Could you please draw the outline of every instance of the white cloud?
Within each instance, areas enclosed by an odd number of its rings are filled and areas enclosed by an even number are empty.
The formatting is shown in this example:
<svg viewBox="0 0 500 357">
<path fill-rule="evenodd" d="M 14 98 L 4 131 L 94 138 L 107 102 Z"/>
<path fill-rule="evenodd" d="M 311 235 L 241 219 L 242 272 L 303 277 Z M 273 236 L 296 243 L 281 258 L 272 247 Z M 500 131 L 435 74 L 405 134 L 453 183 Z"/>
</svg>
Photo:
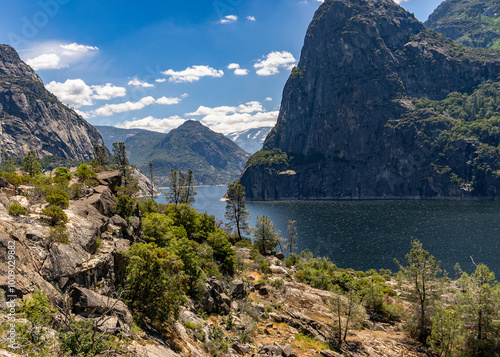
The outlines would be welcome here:
<svg viewBox="0 0 500 357">
<path fill-rule="evenodd" d="M 135 77 L 127 83 L 129 84 L 127 85 L 132 86 L 136 86 L 146 88 L 154 87 L 154 85 L 140 80 L 137 78 Z"/>
<path fill-rule="evenodd" d="M 239 19 L 238 18 L 236 15 L 227 15 L 222 19 L 218 22 L 222 24 L 227 24 L 235 22 Z"/>
<path fill-rule="evenodd" d="M 289 52 L 285 51 L 279 52 L 275 51 L 268 54 L 265 58 L 258 61 L 253 67 L 257 69 L 257 74 L 261 76 L 267 76 L 274 75 L 279 73 L 279 68 L 286 68 L 291 70 L 295 64 L 296 60 L 293 55 Z"/>
<path fill-rule="evenodd" d="M 140 110 L 144 108 L 153 104 L 168 105 L 177 104 L 182 100 L 179 98 L 172 98 L 162 97 L 158 99 L 155 99 L 151 96 L 147 96 L 138 101 L 134 102 L 128 101 L 123 103 L 113 104 L 107 104 L 89 113 L 89 115 L 93 117 L 98 116 L 112 116 L 113 114 Z"/>
<path fill-rule="evenodd" d="M 34 69 L 33 70 L 57 69 L 67 67 L 67 65 L 62 65 L 60 56 L 56 54 L 52 53 L 50 54 L 43 54 L 31 59 L 29 59 L 25 62 Z"/>
<path fill-rule="evenodd" d="M 83 60 L 93 55 L 99 51 L 98 47 L 83 45 L 75 43 L 69 44 L 62 44 L 59 42 L 48 42 L 44 43 L 38 44 L 23 53 L 26 60 L 26 62 L 35 70 L 57 69 L 70 67 L 70 65 Z"/>
<path fill-rule="evenodd" d="M 181 100 L 181 99 L 176 97 L 172 97 L 168 98 L 164 96 L 165 97 L 158 98 L 156 101 L 157 104 L 166 105 L 178 104 Z"/>
<path fill-rule="evenodd" d="M 48 90 L 57 96 L 60 101 L 66 104 L 74 106 L 76 108 L 83 106 L 88 106 L 94 104 L 92 99 L 103 100 L 108 100 L 119 97 L 122 97 L 126 95 L 126 88 L 115 86 L 110 83 L 103 85 L 95 85 L 89 86 L 81 79 L 67 79 L 64 83 L 52 81 L 46 85 L 47 90 Z"/>
<path fill-rule="evenodd" d="M 224 72 L 221 70 L 217 70 L 208 66 L 200 65 L 194 65 L 196 66 L 189 67 L 182 71 L 175 71 L 170 69 L 161 73 L 170 77 L 168 81 L 177 83 L 184 82 L 194 82 L 198 80 L 203 77 L 214 77 L 218 78 L 223 76 Z"/>
<path fill-rule="evenodd" d="M 189 94 L 187 93 L 185 93 L 181 95 L 181 98 L 185 98 L 189 97 Z"/>
<path fill-rule="evenodd" d="M 92 96 L 92 98 L 100 100 L 109 100 L 114 98 L 123 97 L 126 95 L 127 91 L 125 87 L 121 87 L 115 86 L 110 83 L 105 83 L 107 84 L 103 86 L 101 85 L 95 85 L 91 86 L 92 90 L 96 93 Z"/>
<path fill-rule="evenodd" d="M 249 71 L 246 69 L 241 69 L 239 64 L 235 63 L 231 63 L 226 67 L 229 69 L 234 69 L 234 74 L 239 76 L 243 76 L 248 75 Z"/>
<path fill-rule="evenodd" d="M 399 5 L 401 5 L 403 3 L 409 1 L 407 0 L 394 0 L 395 3 Z"/>
<path fill-rule="evenodd" d="M 77 108 L 81 106 L 91 105 L 93 104 L 92 99 L 93 91 L 83 80 L 79 79 L 69 79 L 62 83 L 53 81 L 46 85 L 47 90 L 48 90 L 57 96 L 60 101 L 66 104 L 73 105 Z"/>
<path fill-rule="evenodd" d="M 132 129 L 143 129 L 160 132 L 166 132 L 176 128 L 183 124 L 188 119 L 184 119 L 178 116 L 174 116 L 167 118 L 160 119 L 149 116 L 142 119 L 136 119 L 117 124 L 115 127 L 119 128 Z"/>
<path fill-rule="evenodd" d="M 247 20 L 252 21 L 256 21 L 256 18 L 253 16 L 247 16 Z"/>
<path fill-rule="evenodd" d="M 265 101 L 272 101 L 273 100 L 272 97 L 267 97 L 266 96 Z"/>
<path fill-rule="evenodd" d="M 276 122 L 279 112 L 277 111 L 265 111 L 261 103 L 256 101 L 252 101 L 238 106 L 222 106 L 213 108 L 201 106 L 195 112 L 186 114 L 186 116 L 203 116 L 201 122 L 209 127 L 213 130 L 224 134 L 228 134 L 235 131 L 244 130 L 266 126 L 274 126 Z"/>
<path fill-rule="evenodd" d="M 82 45 L 75 43 L 71 43 L 73 44 L 64 45 L 60 45 L 60 49 L 61 48 L 64 50 L 63 55 L 70 56 L 76 55 L 80 53 L 86 53 L 90 51 L 98 51 L 99 49 L 98 47 L 92 46 Z"/>
<path fill-rule="evenodd" d="M 235 75 L 242 76 L 248 75 L 249 71 L 246 69 L 236 69 L 234 72 Z"/>
<path fill-rule="evenodd" d="M 166 79 L 164 78 L 160 78 L 162 79 L 156 79 L 155 81 L 158 83 L 162 83 L 166 81 Z"/>
</svg>

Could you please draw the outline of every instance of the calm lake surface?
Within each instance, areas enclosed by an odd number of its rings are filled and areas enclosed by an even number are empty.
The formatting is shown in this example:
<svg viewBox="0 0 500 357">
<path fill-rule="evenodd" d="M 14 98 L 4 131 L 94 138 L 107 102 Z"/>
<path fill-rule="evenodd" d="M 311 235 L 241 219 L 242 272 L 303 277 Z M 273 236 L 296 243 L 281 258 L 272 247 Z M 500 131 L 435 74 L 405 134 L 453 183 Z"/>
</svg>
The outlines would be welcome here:
<svg viewBox="0 0 500 357">
<path fill-rule="evenodd" d="M 256 217 L 265 214 L 275 223 L 276 229 L 286 235 L 288 220 L 296 220 L 299 234 L 299 251 L 308 248 L 317 256 L 327 256 L 340 267 L 362 270 L 386 268 L 396 272 L 397 268 L 393 261 L 394 257 L 405 262 L 405 254 L 409 252 L 411 237 L 419 239 L 430 253 L 443 262 L 443 266 L 453 278 L 453 267 L 457 261 L 465 271 L 471 272 L 475 269 L 470 257 L 477 263 L 485 263 L 500 279 L 500 202 L 486 201 L 413 201 L 404 200 L 400 201 L 291 201 L 269 202 L 248 202 L 247 207 L 251 215 L 250 226 L 254 225 Z M 227 187 L 215 187 L 198 187 L 194 208 L 202 212 L 206 211 L 220 220 L 224 220 L 225 202 L 220 201 Z M 159 198 L 157 202 L 165 202 L 164 198 Z"/>
</svg>

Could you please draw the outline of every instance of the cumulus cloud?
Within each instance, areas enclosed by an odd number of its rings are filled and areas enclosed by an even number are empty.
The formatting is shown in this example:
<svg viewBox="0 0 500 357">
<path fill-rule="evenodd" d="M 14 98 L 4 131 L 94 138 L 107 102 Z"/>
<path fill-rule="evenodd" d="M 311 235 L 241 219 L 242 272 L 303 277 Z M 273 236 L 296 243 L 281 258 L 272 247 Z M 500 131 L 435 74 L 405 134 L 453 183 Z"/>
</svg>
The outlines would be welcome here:
<svg viewBox="0 0 500 357">
<path fill-rule="evenodd" d="M 67 67 L 67 65 L 61 64 L 61 60 L 60 56 L 54 53 L 48 54 L 43 54 L 31 59 L 27 59 L 26 63 L 34 70 L 57 69 Z"/>
<path fill-rule="evenodd" d="M 91 86 L 92 90 L 96 93 L 92 96 L 92 98 L 100 100 L 109 100 L 114 98 L 123 97 L 126 95 L 127 91 L 125 87 L 121 87 L 115 86 L 110 83 L 105 83 L 107 84 L 103 86 L 101 85 L 95 85 Z"/>
<path fill-rule="evenodd" d="M 395 3 L 399 5 L 401 5 L 403 3 L 409 1 L 407 0 L 394 0 Z"/>
<path fill-rule="evenodd" d="M 89 86 L 81 79 L 69 79 L 62 83 L 53 81 L 46 85 L 47 90 L 48 90 L 57 96 L 60 101 L 66 104 L 74 106 L 76 108 L 83 106 L 88 106 L 94 104 L 92 99 L 103 100 L 109 100 L 115 98 L 126 96 L 126 88 L 115 86 L 110 83 L 103 85 L 95 85 Z"/>
<path fill-rule="evenodd" d="M 229 24 L 237 21 L 238 20 L 238 16 L 234 15 L 228 15 L 219 21 L 219 23 L 224 24 Z"/>
<path fill-rule="evenodd" d="M 160 83 L 162 83 L 166 81 L 166 79 L 164 78 L 159 78 L 161 79 L 156 79 L 155 82 Z"/>
<path fill-rule="evenodd" d="M 246 69 L 241 69 L 239 64 L 235 63 L 231 63 L 226 67 L 229 69 L 234 70 L 234 74 L 239 76 L 243 76 L 248 75 L 249 71 Z"/>
<path fill-rule="evenodd" d="M 134 77 L 133 79 L 128 82 L 129 87 L 130 86 L 134 86 L 146 88 L 154 87 L 154 85 L 140 80 L 138 78 Z"/>
<path fill-rule="evenodd" d="M 75 43 L 67 44 L 62 44 L 58 42 L 48 42 L 33 46 L 33 47 L 25 52 L 26 62 L 29 65 L 35 70 L 44 70 L 66 68 L 72 64 L 83 60 L 91 56 L 99 51 L 98 47 L 83 45 Z"/>
<path fill-rule="evenodd" d="M 267 97 L 266 96 L 265 101 L 272 101 L 272 97 Z"/>
<path fill-rule="evenodd" d="M 252 21 L 256 21 L 256 18 L 253 16 L 247 16 L 247 20 Z"/>
<path fill-rule="evenodd" d="M 62 83 L 52 81 L 46 85 L 47 90 L 48 90 L 57 96 L 60 101 L 66 104 L 73 105 L 76 107 L 79 107 L 93 104 L 92 100 L 93 90 L 81 79 L 69 79 Z"/>
<path fill-rule="evenodd" d="M 151 96 L 147 96 L 135 102 L 129 101 L 123 103 L 113 104 L 107 104 L 89 113 L 90 117 L 101 116 L 112 116 L 113 114 L 140 110 L 144 108 L 153 104 L 168 105 L 177 104 L 182 100 L 179 98 L 172 98 L 162 97 L 158 99 L 155 99 Z"/>
<path fill-rule="evenodd" d="M 163 74 L 170 77 L 168 82 L 174 82 L 178 83 L 183 82 L 194 82 L 199 80 L 203 77 L 213 77 L 220 78 L 225 74 L 222 70 L 217 70 L 211 67 L 203 65 L 194 65 L 196 66 L 189 67 L 182 71 L 175 71 L 171 69 L 161 72 Z"/>
<path fill-rule="evenodd" d="M 277 111 L 266 111 L 260 102 L 256 101 L 252 101 L 238 106 L 222 106 L 213 108 L 201 106 L 193 113 L 187 113 L 186 116 L 202 116 L 201 122 L 209 127 L 213 130 L 224 134 L 228 134 L 235 131 L 244 130 L 266 126 L 274 126 L 276 122 L 279 112 Z"/>
<path fill-rule="evenodd" d="M 285 51 L 279 52 L 275 51 L 270 53 L 264 58 L 260 60 L 255 64 L 254 63 L 254 68 L 258 69 L 256 73 L 261 76 L 269 76 L 274 75 L 279 73 L 279 68 L 286 68 L 290 70 L 292 69 L 296 62 L 296 60 L 293 55 L 289 52 Z"/>
<path fill-rule="evenodd" d="M 125 121 L 114 126 L 118 128 L 131 129 L 143 129 L 160 132 L 166 132 L 176 128 L 183 124 L 187 119 L 182 118 L 179 116 L 173 116 L 166 118 L 161 119 L 150 116 L 140 119 L 136 119 L 129 121 Z"/>
</svg>

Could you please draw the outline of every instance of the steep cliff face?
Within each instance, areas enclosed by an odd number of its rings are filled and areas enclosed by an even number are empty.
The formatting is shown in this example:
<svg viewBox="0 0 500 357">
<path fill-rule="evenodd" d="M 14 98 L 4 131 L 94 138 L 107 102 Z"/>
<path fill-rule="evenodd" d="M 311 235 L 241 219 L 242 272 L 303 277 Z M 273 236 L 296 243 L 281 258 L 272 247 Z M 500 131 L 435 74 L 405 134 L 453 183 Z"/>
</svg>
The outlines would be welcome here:
<svg viewBox="0 0 500 357">
<path fill-rule="evenodd" d="M 317 11 L 308 29 L 299 64 L 293 71 L 284 89 L 281 109 L 277 124 L 264 143 L 264 152 L 278 148 L 288 155 L 288 164 L 272 165 L 253 164 L 248 166 L 239 181 L 247 188 L 247 198 L 255 200 L 294 199 L 380 198 L 460 196 L 473 194 L 481 196 L 495 194 L 498 185 L 495 180 L 492 187 L 473 192 L 465 190 L 463 186 L 452 182 L 449 175 L 438 173 L 432 163 L 436 153 L 432 142 L 427 142 L 420 137 L 421 123 L 413 120 L 413 125 L 397 125 L 416 109 L 411 99 L 422 97 L 437 101 L 443 100 L 452 92 L 471 92 L 482 82 L 497 78 L 500 73 L 500 61 L 496 53 L 484 50 L 463 48 L 428 28 L 391 0 L 327 0 Z M 460 153 L 449 153 L 451 162 L 466 170 L 467 160 Z"/>
<path fill-rule="evenodd" d="M 474 47 L 494 48 L 500 51 L 500 3 L 496 0 L 446 0 L 430 15 L 425 25 L 464 45 Z"/>
<path fill-rule="evenodd" d="M 29 150 L 34 150 L 39 158 L 52 155 L 71 160 L 86 160 L 92 158 L 93 149 L 95 145 L 105 146 L 100 133 L 75 112 L 58 101 L 56 97 L 45 89 L 42 81 L 34 71 L 20 59 L 15 50 L 7 45 L 0 45 L 0 146 L 1 150 L 0 161 L 8 157 L 15 157 L 24 156 Z"/>
</svg>

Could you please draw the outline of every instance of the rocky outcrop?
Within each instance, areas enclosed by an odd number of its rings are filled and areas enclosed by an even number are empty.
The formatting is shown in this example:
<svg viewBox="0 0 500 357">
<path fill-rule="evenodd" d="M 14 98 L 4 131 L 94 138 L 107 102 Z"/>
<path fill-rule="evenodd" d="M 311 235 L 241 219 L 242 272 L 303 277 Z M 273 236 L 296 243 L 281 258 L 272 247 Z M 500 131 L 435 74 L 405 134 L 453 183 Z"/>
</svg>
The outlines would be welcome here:
<svg viewBox="0 0 500 357">
<path fill-rule="evenodd" d="M 7 45 L 0 45 L 0 146 L 1 150 L 0 161 L 8 157 L 17 157 L 24 156 L 31 150 L 35 151 L 39 159 L 51 155 L 70 160 L 88 160 L 93 158 L 94 145 L 105 146 L 102 138 L 98 131 L 88 123 L 73 110 L 63 104 L 51 93 L 46 90 L 42 81 L 34 71 L 20 59 L 15 50 Z"/>
<path fill-rule="evenodd" d="M 500 49 L 500 29 L 498 25 L 500 16 L 500 3 L 496 0 L 447 0 L 442 2 L 425 23 L 425 25 L 441 33 L 447 37 L 465 46 L 491 48 Z"/>
<path fill-rule="evenodd" d="M 449 177 L 432 170 L 432 158 L 436 149 L 419 137 L 420 128 L 408 124 L 403 130 L 393 123 L 414 110 L 411 99 L 423 97 L 433 100 L 442 100 L 451 92 L 469 93 L 483 81 L 494 80 L 500 75 L 500 60 L 496 53 L 461 47 L 437 33 L 428 29 L 411 14 L 390 0 L 326 0 L 317 11 L 308 29 L 299 64 L 293 71 L 284 89 L 281 109 L 277 123 L 266 139 L 263 150 L 254 155 L 263 155 L 277 149 L 288 155 L 288 161 L 277 164 L 250 159 L 239 181 L 246 189 L 247 198 L 252 200 L 311 199 L 354 199 L 464 197 L 498 197 L 500 182 L 492 173 L 484 172 L 484 184 L 476 185 L 476 190 L 467 190 Z M 453 164 L 452 170 L 461 172 L 472 171 L 470 159 L 457 150 L 453 153 L 446 153 Z"/>
</svg>

